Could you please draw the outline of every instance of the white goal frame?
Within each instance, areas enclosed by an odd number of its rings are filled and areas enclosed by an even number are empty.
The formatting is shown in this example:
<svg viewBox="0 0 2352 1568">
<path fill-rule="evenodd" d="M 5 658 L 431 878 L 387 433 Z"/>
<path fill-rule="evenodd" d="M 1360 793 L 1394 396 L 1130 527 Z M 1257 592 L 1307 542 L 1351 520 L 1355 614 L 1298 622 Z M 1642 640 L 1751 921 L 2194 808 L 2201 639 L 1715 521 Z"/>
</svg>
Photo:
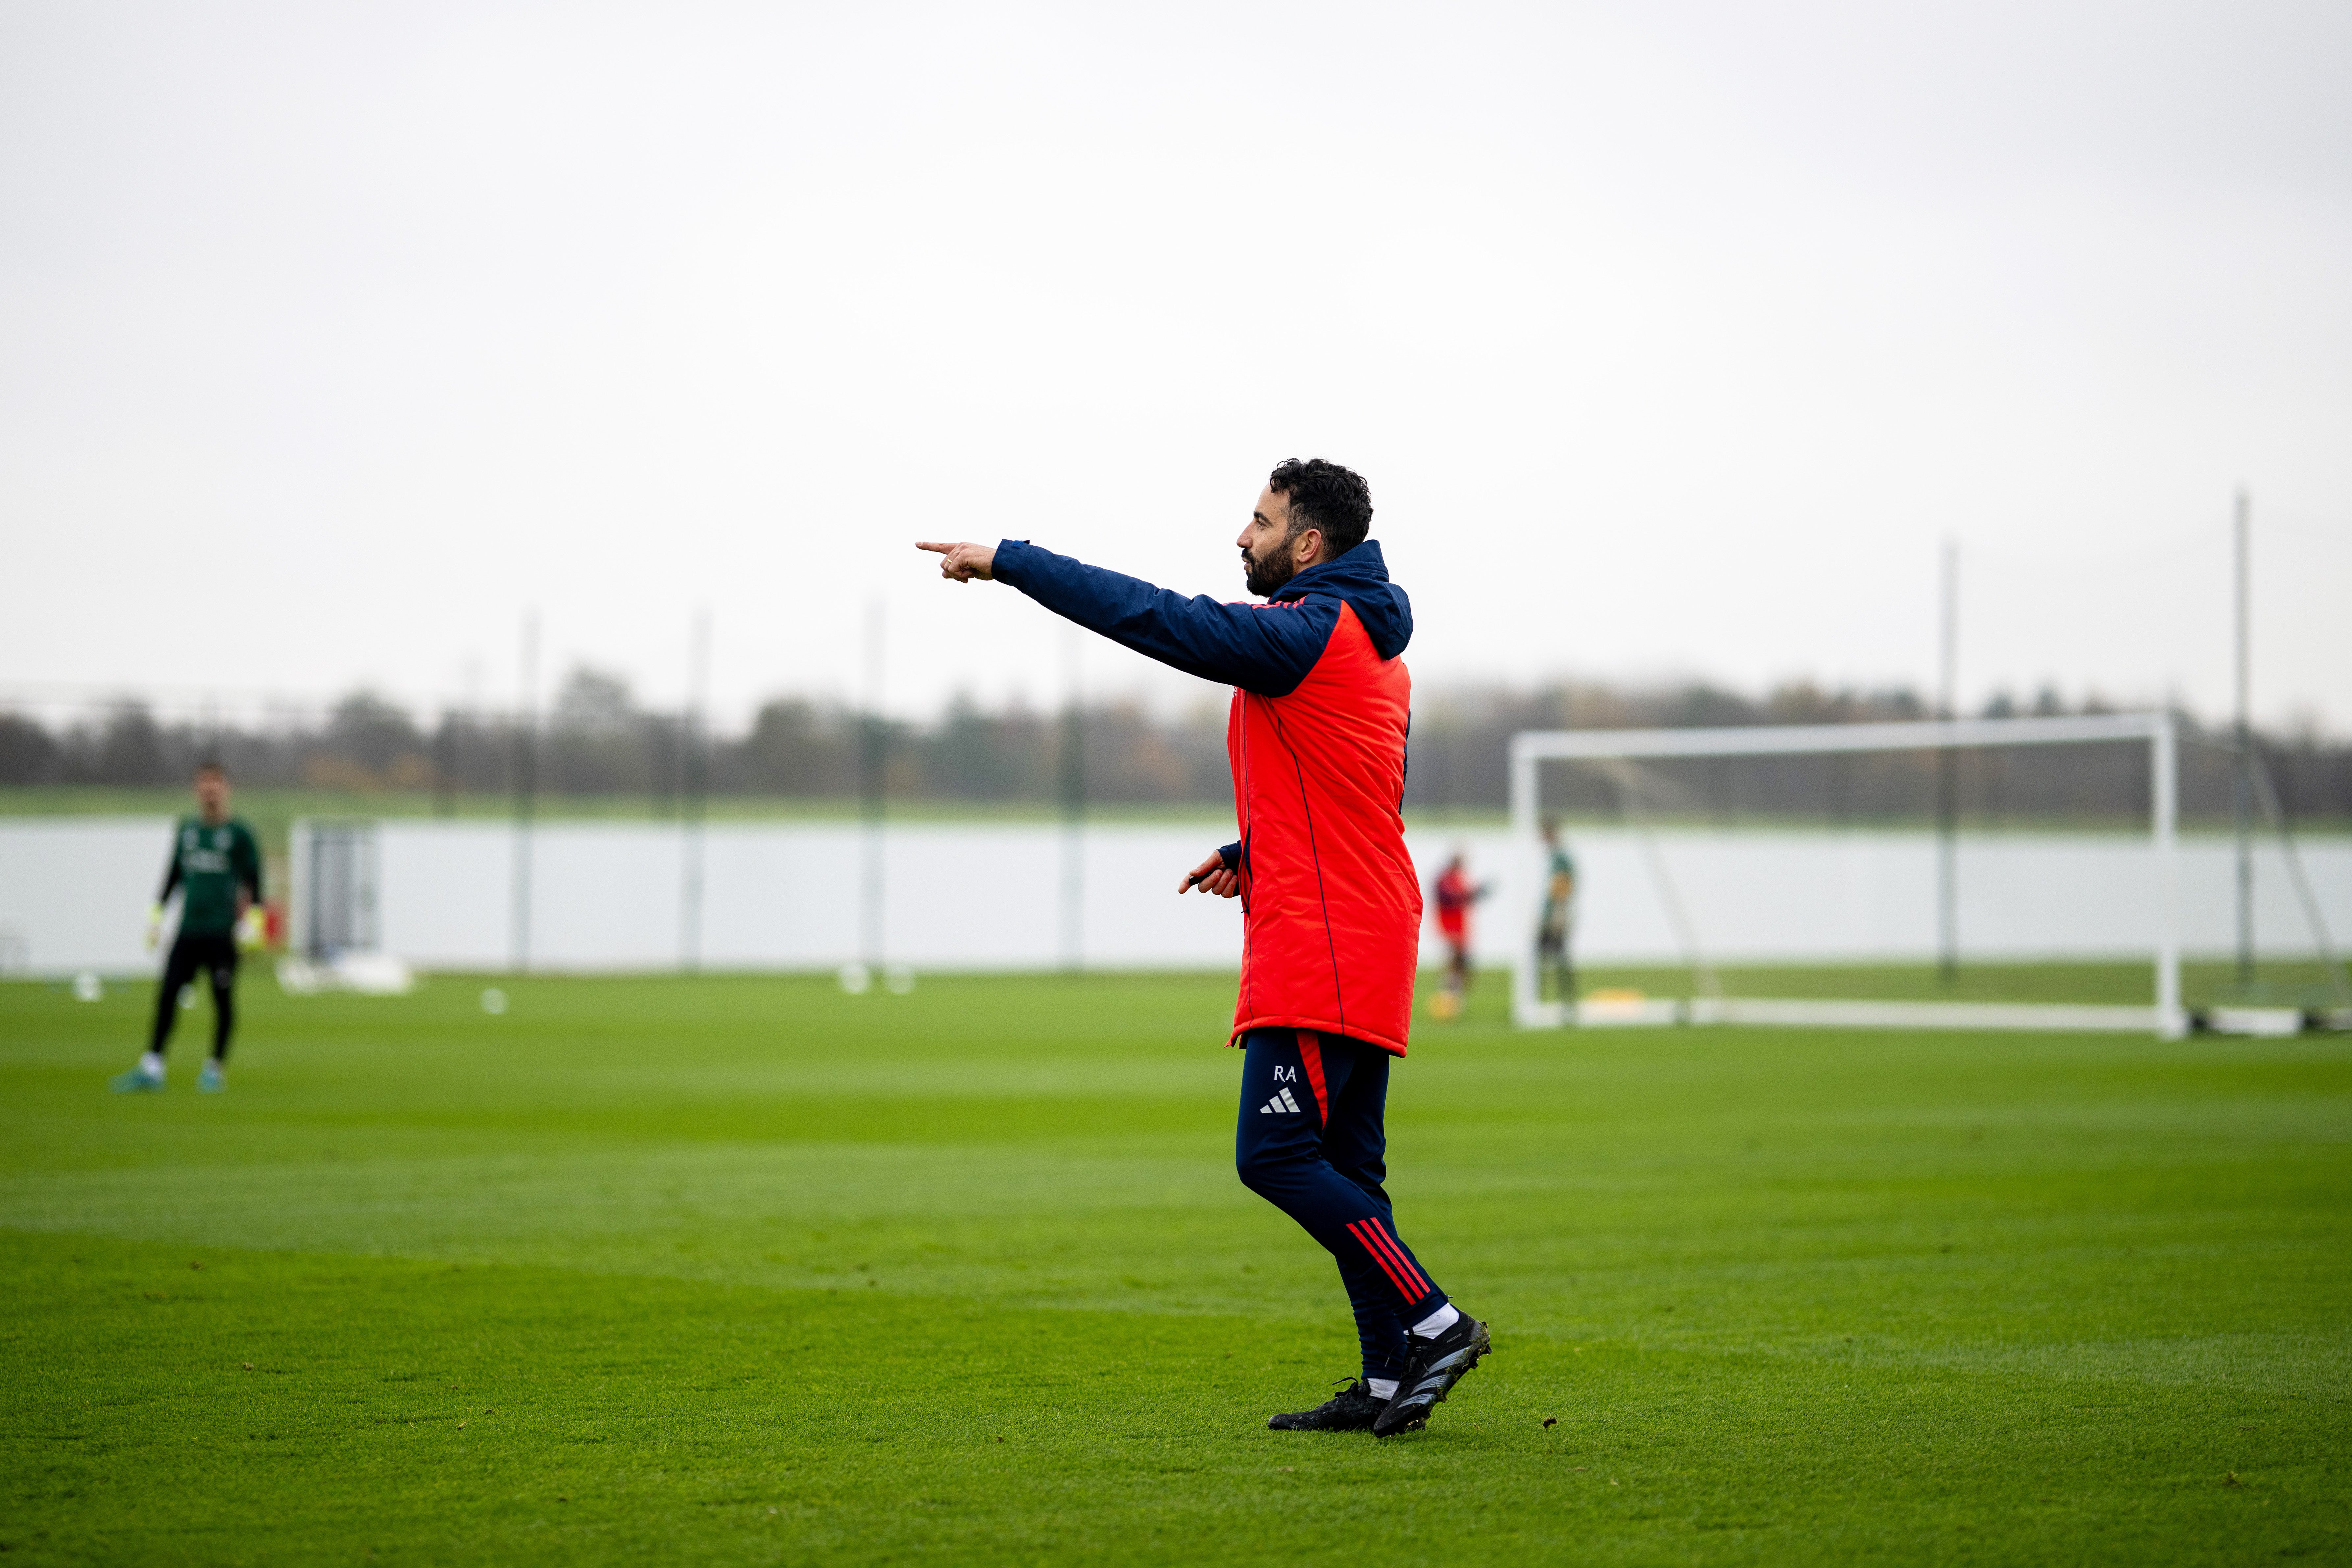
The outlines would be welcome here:
<svg viewBox="0 0 2352 1568">
<path fill-rule="evenodd" d="M 1701 997 L 1686 1003 L 1652 1003 L 1633 1012 L 1587 1002 L 1541 1001 L 1534 942 L 1516 942 L 1512 983 L 1513 1021 L 1521 1027 L 1558 1027 L 1570 1023 L 1672 1022 L 1879 1027 L 2063 1029 L 2152 1033 L 2168 1040 L 2186 1035 L 2189 1019 L 2182 1005 L 2178 900 L 2178 749 L 2174 720 L 2167 711 L 2105 715 L 1664 730 L 1521 731 L 1509 745 L 1510 819 L 1515 841 L 1530 848 L 1538 841 L 1538 764 L 1544 761 L 1631 762 L 1650 759 L 1936 751 L 2051 744 L 2144 742 L 2150 747 L 2150 826 L 2158 884 L 2158 944 L 2154 958 L 2154 1005 L 2147 1007 L 2018 1004 L 1811 1001 Z"/>
</svg>

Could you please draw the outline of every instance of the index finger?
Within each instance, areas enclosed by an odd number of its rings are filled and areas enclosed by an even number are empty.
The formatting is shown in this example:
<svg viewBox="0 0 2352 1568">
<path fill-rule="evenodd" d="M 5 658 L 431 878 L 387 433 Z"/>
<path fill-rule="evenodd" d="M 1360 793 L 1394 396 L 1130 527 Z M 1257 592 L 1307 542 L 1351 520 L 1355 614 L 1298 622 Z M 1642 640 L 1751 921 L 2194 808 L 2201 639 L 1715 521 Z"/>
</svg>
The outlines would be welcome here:
<svg viewBox="0 0 2352 1568">
<path fill-rule="evenodd" d="M 958 545 L 949 542 L 918 541 L 915 547 L 919 550 L 945 554 L 953 551 Z"/>
</svg>

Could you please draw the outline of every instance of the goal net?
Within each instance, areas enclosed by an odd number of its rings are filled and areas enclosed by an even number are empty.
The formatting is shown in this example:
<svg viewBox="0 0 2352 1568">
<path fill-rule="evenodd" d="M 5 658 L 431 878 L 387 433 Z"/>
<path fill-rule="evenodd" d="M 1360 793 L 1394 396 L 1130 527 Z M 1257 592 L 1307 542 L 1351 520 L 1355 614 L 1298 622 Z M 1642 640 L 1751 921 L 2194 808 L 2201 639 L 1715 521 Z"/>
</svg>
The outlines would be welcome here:
<svg viewBox="0 0 2352 1568">
<path fill-rule="evenodd" d="M 2352 898 L 2352 846 L 2323 846 L 2316 871 L 2279 822 L 2259 848 L 2258 907 L 2231 916 L 2245 851 L 2221 817 L 2208 832 L 2182 833 L 2181 740 L 2171 714 L 2153 713 L 1686 730 L 1530 731 L 1514 736 L 1509 754 L 1512 861 L 1498 914 L 1527 935 L 1513 945 L 1512 1014 L 1522 1027 L 1680 1022 L 1894 1027 L 2135 1031 L 2173 1038 L 2199 1026 L 2278 1033 L 2352 1018 L 2352 993 L 2328 937 L 2326 900 Z M 2262 942 L 2231 954 L 2231 935 L 2252 932 L 2259 911 Z"/>
</svg>

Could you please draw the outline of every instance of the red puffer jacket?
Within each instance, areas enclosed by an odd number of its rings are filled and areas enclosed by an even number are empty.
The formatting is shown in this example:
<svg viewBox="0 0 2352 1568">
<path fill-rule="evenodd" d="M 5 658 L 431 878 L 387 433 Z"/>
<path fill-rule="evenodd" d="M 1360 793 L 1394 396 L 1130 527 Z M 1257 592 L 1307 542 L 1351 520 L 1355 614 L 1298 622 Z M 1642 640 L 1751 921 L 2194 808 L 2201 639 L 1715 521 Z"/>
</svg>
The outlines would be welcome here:
<svg viewBox="0 0 2352 1568">
<path fill-rule="evenodd" d="M 1056 612 L 1165 663 L 1235 687 L 1227 732 L 1241 838 L 1223 852 L 1242 871 L 1246 935 L 1232 1039 L 1255 1027 L 1300 1027 L 1346 1036 L 1402 1056 L 1407 1048 L 1422 911 L 1420 882 L 1406 849 L 1399 809 L 1405 774 L 1411 679 L 1401 656 L 1412 630 L 1407 595 L 1389 581 L 1379 544 L 1368 540 L 1339 558 L 1299 574 L 1265 605 L 1250 605 L 1187 597 L 1014 541 L 999 544 L 994 574 Z"/>
<path fill-rule="evenodd" d="M 1403 785 L 1411 681 L 1402 658 L 1381 658 L 1352 606 L 1341 604 L 1326 649 L 1304 680 L 1287 695 L 1274 697 L 1235 689 L 1227 740 L 1240 826 L 1245 938 L 1233 1038 L 1257 1026 L 1294 1026 L 1339 1034 L 1403 1055 L 1407 1047 L 1423 900 L 1398 808 Z"/>
</svg>

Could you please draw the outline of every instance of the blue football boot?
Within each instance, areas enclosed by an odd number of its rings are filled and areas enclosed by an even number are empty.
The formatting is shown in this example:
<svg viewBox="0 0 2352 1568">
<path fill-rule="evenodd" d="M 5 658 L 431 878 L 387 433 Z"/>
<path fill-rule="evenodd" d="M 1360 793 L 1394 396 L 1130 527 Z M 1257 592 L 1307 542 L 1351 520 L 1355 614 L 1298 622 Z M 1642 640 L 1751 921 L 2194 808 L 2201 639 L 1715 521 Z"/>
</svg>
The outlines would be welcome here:
<svg viewBox="0 0 2352 1568">
<path fill-rule="evenodd" d="M 151 1070 L 143 1062 L 132 1068 L 113 1078 L 110 1081 L 111 1091 L 119 1094 L 159 1092 L 164 1089 L 164 1076 L 160 1072 Z"/>
</svg>

